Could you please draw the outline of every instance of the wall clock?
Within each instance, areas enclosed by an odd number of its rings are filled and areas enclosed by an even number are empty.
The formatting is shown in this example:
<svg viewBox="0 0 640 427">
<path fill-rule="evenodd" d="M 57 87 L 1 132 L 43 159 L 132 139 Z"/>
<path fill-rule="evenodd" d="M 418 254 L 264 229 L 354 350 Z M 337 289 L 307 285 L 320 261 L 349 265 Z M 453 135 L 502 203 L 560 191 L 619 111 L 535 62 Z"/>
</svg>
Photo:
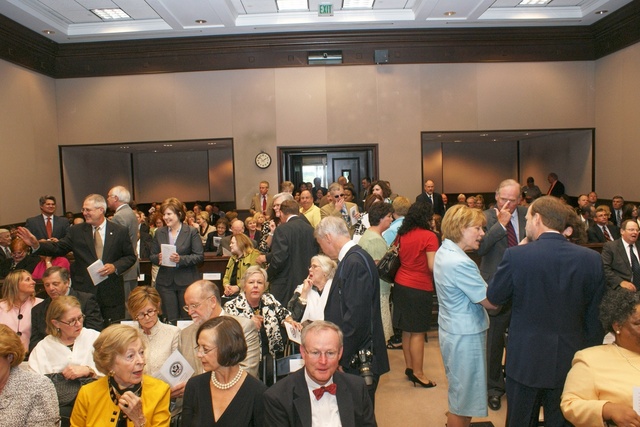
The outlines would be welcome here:
<svg viewBox="0 0 640 427">
<path fill-rule="evenodd" d="M 269 154 L 264 152 L 260 152 L 256 157 L 255 159 L 255 163 L 259 168 L 264 169 L 268 168 L 270 165 L 272 160 L 270 155 Z"/>
</svg>

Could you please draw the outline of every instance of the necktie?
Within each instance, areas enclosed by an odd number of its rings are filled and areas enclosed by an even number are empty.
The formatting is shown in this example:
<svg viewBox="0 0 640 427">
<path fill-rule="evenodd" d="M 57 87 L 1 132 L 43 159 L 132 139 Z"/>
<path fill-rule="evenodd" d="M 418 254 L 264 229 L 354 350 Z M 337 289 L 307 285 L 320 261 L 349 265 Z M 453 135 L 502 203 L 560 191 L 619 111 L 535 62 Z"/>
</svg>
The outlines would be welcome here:
<svg viewBox="0 0 640 427">
<path fill-rule="evenodd" d="M 512 221 L 509 221 L 506 226 L 507 236 L 508 247 L 518 246 L 518 240 L 515 233 L 515 230 L 511 222 Z"/>
<path fill-rule="evenodd" d="M 602 226 L 603 233 L 606 240 L 608 241 L 612 241 L 611 235 L 609 233 L 606 227 L 607 226 Z"/>
<path fill-rule="evenodd" d="M 46 232 L 49 239 L 52 237 L 52 226 L 51 217 L 47 217 L 46 224 Z"/>
<path fill-rule="evenodd" d="M 632 276 L 632 282 L 636 287 L 636 289 L 640 288 L 640 264 L 636 255 L 635 254 L 634 248 L 632 244 L 629 245 L 631 262 Z"/>
<path fill-rule="evenodd" d="M 96 227 L 94 230 L 94 245 L 96 253 L 98 259 L 101 259 L 103 254 L 103 243 L 102 238 L 99 231 L 100 231 L 100 227 Z"/>
<path fill-rule="evenodd" d="M 617 224 L 620 228 L 622 222 L 621 211 L 622 210 L 618 210 L 616 212 L 617 220 Z"/>
<path fill-rule="evenodd" d="M 433 200 L 432 196 L 433 195 L 427 194 L 429 203 L 431 203 L 433 206 Z"/>
<path fill-rule="evenodd" d="M 266 207 L 267 205 L 266 196 L 263 195 L 262 198 L 262 211 L 263 215 L 266 215 Z"/>
<path fill-rule="evenodd" d="M 337 386 L 336 383 L 333 383 L 328 386 L 323 386 L 313 390 L 313 393 L 318 401 L 319 400 L 321 399 L 325 392 L 327 392 L 333 395 L 336 395 Z"/>
<path fill-rule="evenodd" d="M 7 259 L 11 259 L 11 252 L 9 248 L 8 247 L 4 248 L 4 249 Z"/>
</svg>

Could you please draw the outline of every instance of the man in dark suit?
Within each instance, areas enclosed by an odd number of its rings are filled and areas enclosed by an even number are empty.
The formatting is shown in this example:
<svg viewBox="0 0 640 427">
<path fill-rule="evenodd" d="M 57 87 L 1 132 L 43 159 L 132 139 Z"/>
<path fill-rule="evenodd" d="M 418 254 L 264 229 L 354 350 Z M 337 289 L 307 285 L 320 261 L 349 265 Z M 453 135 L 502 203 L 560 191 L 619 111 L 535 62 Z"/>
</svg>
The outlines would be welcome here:
<svg viewBox="0 0 640 427">
<path fill-rule="evenodd" d="M 245 232 L 245 226 L 243 220 L 236 219 L 231 222 L 230 227 L 231 235 L 226 236 L 221 239 L 215 256 L 230 256 L 231 254 L 230 242 L 233 235 L 244 234 Z M 210 233 L 205 246 L 213 245 L 213 238 L 216 233 Z M 257 242 L 252 239 L 251 240 L 255 248 L 257 248 Z M 211 242 L 208 240 L 211 239 Z"/>
<path fill-rule="evenodd" d="M 624 200 L 622 196 L 617 195 L 612 198 L 612 211 L 611 209 L 612 217 L 612 222 L 621 229 L 622 223 L 622 209 L 624 204 Z"/>
<path fill-rule="evenodd" d="M 625 288 L 635 292 L 640 288 L 640 265 L 638 261 L 640 256 L 639 248 L 637 243 L 639 231 L 638 223 L 633 220 L 626 220 L 622 223 L 621 238 L 605 243 L 602 249 L 601 255 L 604 267 L 604 271 L 607 283 L 610 289 L 614 289 Z"/>
<path fill-rule="evenodd" d="M 581 349 L 602 343 L 604 333 L 598 318 L 598 309 L 604 290 L 604 275 L 599 253 L 569 242 L 561 233 L 567 225 L 568 209 L 557 197 L 537 198 L 528 209 L 526 227 L 529 243 L 507 249 L 488 288 L 487 297 L 492 304 L 502 305 L 512 301 L 512 316 L 509 331 L 506 368 L 507 378 L 506 384 L 508 403 L 507 426 L 537 426 L 540 408 L 544 407 L 545 427 L 568 426 L 560 409 L 560 398 L 574 354 Z"/>
<path fill-rule="evenodd" d="M 434 214 L 437 214 L 443 216 L 445 212 L 443 199 L 440 193 L 434 193 L 435 187 L 434 181 L 428 179 L 424 184 L 424 190 L 421 194 L 416 197 L 416 202 L 423 202 L 431 204 L 433 208 Z"/>
<path fill-rule="evenodd" d="M 311 258 L 320 251 L 314 236 L 314 228 L 300 215 L 298 203 L 294 200 L 284 200 L 280 206 L 280 215 L 281 223 L 274 232 L 270 252 L 263 257 L 269 265 L 267 271 L 270 284 L 270 291 L 282 305 L 286 306 L 293 295 L 295 288 L 307 278 Z"/>
<path fill-rule="evenodd" d="M 72 269 L 72 285 L 74 289 L 96 295 L 102 315 L 106 322 L 124 319 L 124 295 L 122 274 L 135 264 L 136 257 L 126 228 L 105 219 L 105 213 L 107 205 L 103 195 L 93 194 L 86 197 L 83 203 L 82 211 L 85 222 L 70 228 L 68 234 L 57 242 L 39 242 L 31 232 L 23 227 L 18 227 L 18 234 L 34 251 L 38 255 L 63 256 L 73 250 L 75 260 Z M 102 260 L 103 266 L 97 272 L 103 280 L 96 285 L 93 282 L 87 268 L 98 260 Z"/>
<path fill-rule="evenodd" d="M 26 220 L 25 227 L 39 240 L 60 239 L 67 235 L 70 225 L 68 219 L 64 217 L 55 216 L 56 205 L 56 201 L 55 197 L 46 195 L 39 198 L 41 214 Z"/>
<path fill-rule="evenodd" d="M 345 374 L 338 371 L 339 363 L 343 351 L 342 332 L 335 324 L 325 321 L 315 321 L 303 329 L 302 336 L 301 354 L 306 364 L 303 368 L 277 383 L 265 392 L 265 426 L 282 427 L 310 427 L 314 425 L 340 425 L 344 427 L 376 426 L 374 410 L 363 379 L 355 375 Z M 314 398 L 310 397 L 309 389 L 313 390 Z"/>
<path fill-rule="evenodd" d="M 70 275 L 68 270 L 62 267 L 57 266 L 53 266 L 45 270 L 42 278 L 45 290 L 47 295 L 41 303 L 33 307 L 31 314 L 32 322 L 32 328 L 29 347 L 30 352 L 47 335 L 46 328 L 46 312 L 52 300 L 65 295 L 76 297 L 80 301 L 82 314 L 85 316 L 83 327 L 101 331 L 104 325 L 98 304 L 93 294 L 77 291 L 70 288 Z"/>
<path fill-rule="evenodd" d="M 133 266 L 123 273 L 124 287 L 124 302 L 126 306 L 130 292 L 138 285 L 139 264 L 137 254 L 137 245 L 139 229 L 139 225 L 138 218 L 129 205 L 131 199 L 130 192 L 125 188 L 121 186 L 115 186 L 109 192 L 106 200 L 109 208 L 115 212 L 112 221 L 126 228 L 127 228 L 134 253 L 136 254 L 136 261 Z M 129 311 L 125 311 L 125 318 L 130 319 Z"/>
<path fill-rule="evenodd" d="M 11 239 L 11 235 L 9 230 L 2 228 L 0 231 L 0 262 L 7 260 L 12 260 L 10 247 Z"/>
<path fill-rule="evenodd" d="M 548 190 L 547 195 L 551 195 L 557 197 L 562 197 L 565 193 L 565 188 L 563 184 L 558 179 L 558 175 L 552 172 L 548 176 L 548 181 L 550 185 Z"/>
<path fill-rule="evenodd" d="M 608 214 L 607 209 L 602 207 L 597 209 L 594 221 L 595 222 L 587 231 L 588 243 L 605 243 L 620 238 L 620 231 L 618 227 L 608 222 Z"/>
<path fill-rule="evenodd" d="M 487 283 L 491 280 L 504 254 L 508 247 L 515 246 L 525 237 L 525 224 L 526 208 L 519 206 L 521 195 L 519 183 L 511 178 L 500 182 L 495 194 L 496 208 L 483 211 L 487 221 L 485 229 L 485 235 L 477 252 L 481 257 L 480 273 Z M 505 346 L 505 333 L 509 325 L 511 314 L 511 305 L 506 305 L 496 314 L 490 316 L 490 325 L 487 336 L 487 359 L 488 373 L 487 377 L 488 405 L 493 410 L 499 410 L 501 406 L 501 397 L 505 392 L 505 381 L 502 366 L 503 355 Z"/>
<path fill-rule="evenodd" d="M 324 254 L 339 262 L 328 297 L 324 312 L 325 319 L 338 325 L 344 333 L 344 352 L 339 364 L 346 373 L 359 374 L 359 367 L 352 367 L 351 360 L 362 350 L 372 351 L 371 370 L 373 377 L 373 384 L 369 386 L 369 393 L 372 401 L 375 405 L 375 390 L 380 376 L 389 371 L 389 363 L 381 319 L 379 278 L 375 263 L 370 255 L 352 241 L 345 223 L 340 217 L 327 217 L 322 220 L 315 231 L 316 238 Z"/>
</svg>

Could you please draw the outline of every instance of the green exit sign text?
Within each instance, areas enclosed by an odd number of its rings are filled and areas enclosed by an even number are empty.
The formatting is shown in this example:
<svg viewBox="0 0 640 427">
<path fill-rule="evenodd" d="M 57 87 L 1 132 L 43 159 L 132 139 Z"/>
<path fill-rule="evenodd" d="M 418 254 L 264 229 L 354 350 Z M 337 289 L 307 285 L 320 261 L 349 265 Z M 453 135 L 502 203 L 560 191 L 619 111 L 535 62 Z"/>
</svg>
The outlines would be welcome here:
<svg viewBox="0 0 640 427">
<path fill-rule="evenodd" d="M 333 4 L 329 3 L 330 4 L 319 4 L 319 8 L 318 15 L 321 16 L 333 16 Z"/>
</svg>

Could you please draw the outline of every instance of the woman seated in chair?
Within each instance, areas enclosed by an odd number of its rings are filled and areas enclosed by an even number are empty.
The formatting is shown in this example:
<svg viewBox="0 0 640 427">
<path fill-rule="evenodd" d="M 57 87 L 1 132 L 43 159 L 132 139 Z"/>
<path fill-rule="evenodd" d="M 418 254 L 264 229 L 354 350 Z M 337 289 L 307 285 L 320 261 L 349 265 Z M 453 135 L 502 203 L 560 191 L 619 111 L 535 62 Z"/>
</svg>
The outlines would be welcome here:
<svg viewBox="0 0 640 427">
<path fill-rule="evenodd" d="M 228 314 L 246 317 L 252 319 L 260 331 L 263 348 L 265 338 L 268 343 L 268 350 L 271 355 L 276 356 L 282 353 L 284 349 L 284 343 L 280 327 L 286 322 L 301 330 L 301 325 L 293 320 L 289 311 L 285 308 L 269 293 L 265 293 L 267 286 L 267 271 L 260 267 L 255 265 L 248 268 L 243 279 L 243 292 L 239 293 L 238 297 L 226 303 L 223 308 Z"/>
<path fill-rule="evenodd" d="M 231 234 L 232 233 L 228 230 L 229 224 L 228 220 L 225 218 L 220 218 L 216 223 L 216 231 L 209 234 L 206 242 L 204 248 L 204 252 L 217 252 L 220 240 L 221 239 Z"/>
<path fill-rule="evenodd" d="M 240 288 L 242 278 L 249 267 L 256 264 L 256 260 L 260 254 L 254 247 L 249 237 L 243 234 L 239 234 L 232 237 L 230 241 L 231 256 L 226 267 L 225 274 L 223 278 L 224 296 L 229 298 L 237 296 L 241 289 Z"/>
<path fill-rule="evenodd" d="M 324 320 L 324 310 L 330 290 L 332 282 L 337 266 L 336 262 L 324 255 L 317 255 L 311 258 L 308 277 L 295 289 L 294 294 L 288 304 L 288 308 L 292 314 L 292 318 L 297 321 L 303 323 L 307 321 Z"/>
<path fill-rule="evenodd" d="M 244 371 L 239 363 L 246 358 L 247 348 L 242 328 L 236 319 L 226 316 L 220 316 L 203 322 L 196 333 L 197 355 L 202 362 L 205 373 L 193 377 L 187 382 L 184 395 L 182 417 L 182 426 L 196 427 L 216 425 L 225 426 L 263 426 L 263 394 L 266 389 L 264 384 Z"/>
<path fill-rule="evenodd" d="M 28 351 L 31 334 L 31 308 L 44 300 L 35 297 L 35 282 L 29 272 L 25 270 L 18 269 L 10 272 L 5 279 L 2 288 L 2 299 L 0 299 L 0 323 L 9 326 L 20 338 L 25 350 Z"/>
<path fill-rule="evenodd" d="M 92 329 L 84 328 L 84 316 L 81 310 L 81 305 L 77 298 L 65 295 L 57 298 L 52 301 L 46 313 L 47 336 L 35 346 L 29 358 L 28 364 L 30 369 L 40 374 L 49 376 L 59 392 L 60 410 L 63 420 L 69 418 L 75 397 L 68 394 L 67 390 L 77 388 L 76 395 L 82 384 L 91 381 L 97 377 L 97 370 L 93 360 L 93 343 L 98 337 L 100 333 Z M 65 396 L 61 395 L 60 390 L 65 390 Z"/>
<path fill-rule="evenodd" d="M 161 298 L 156 289 L 149 286 L 139 286 L 131 291 L 127 303 L 127 308 L 132 319 L 137 320 L 139 328 L 142 330 L 142 338 L 147 348 L 146 357 L 145 373 L 149 375 L 155 376 L 165 362 L 174 351 L 178 348 L 180 332 L 179 328 L 170 324 L 165 324 L 158 319 L 162 313 L 161 307 L 162 303 Z"/>
</svg>

